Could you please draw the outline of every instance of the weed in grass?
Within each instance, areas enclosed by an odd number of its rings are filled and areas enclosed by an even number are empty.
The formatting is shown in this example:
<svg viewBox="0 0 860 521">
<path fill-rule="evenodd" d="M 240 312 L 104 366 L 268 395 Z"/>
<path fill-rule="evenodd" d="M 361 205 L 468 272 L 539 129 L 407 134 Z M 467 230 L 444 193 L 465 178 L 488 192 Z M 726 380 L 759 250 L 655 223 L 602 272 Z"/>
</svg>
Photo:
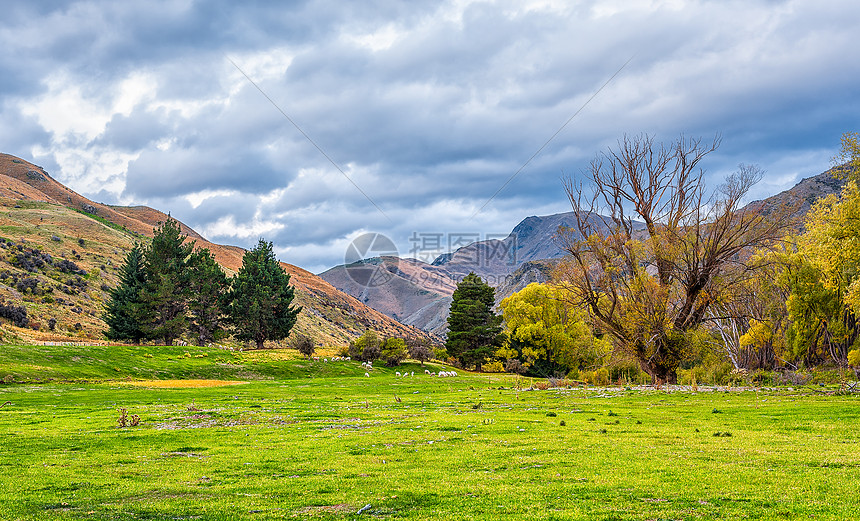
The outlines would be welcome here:
<svg viewBox="0 0 860 521">
<path fill-rule="evenodd" d="M 127 409 L 119 408 L 120 416 L 117 421 L 119 428 L 125 428 L 129 426 L 133 427 L 138 426 L 140 422 L 140 418 L 137 414 L 133 414 L 129 418 Z"/>
<path fill-rule="evenodd" d="M 607 433 L 607 429 L 603 428 L 599 430 L 601 434 L 605 434 Z"/>
<path fill-rule="evenodd" d="M 612 417 L 617 416 L 619 415 L 611 410 L 607 413 L 607 416 Z"/>
<path fill-rule="evenodd" d="M 637 420 L 636 423 L 637 425 L 641 425 L 642 423 L 642 421 L 641 420 Z"/>
<path fill-rule="evenodd" d="M 560 426 L 566 426 L 566 422 L 563 420 L 560 421 Z"/>
<path fill-rule="evenodd" d="M 715 407 L 712 411 L 712 414 L 721 414 L 723 411 L 720 410 L 716 408 Z"/>
<path fill-rule="evenodd" d="M 546 413 L 546 416 L 549 417 L 556 417 L 557 415 L 557 413 L 551 411 L 551 412 Z"/>
</svg>

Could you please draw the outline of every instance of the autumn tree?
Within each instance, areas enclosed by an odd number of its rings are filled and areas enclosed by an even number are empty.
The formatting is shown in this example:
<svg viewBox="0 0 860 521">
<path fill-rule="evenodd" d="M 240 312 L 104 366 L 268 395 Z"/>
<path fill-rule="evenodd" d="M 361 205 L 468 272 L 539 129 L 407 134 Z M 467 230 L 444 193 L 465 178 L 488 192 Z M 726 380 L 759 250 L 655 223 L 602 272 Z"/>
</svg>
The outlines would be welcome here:
<svg viewBox="0 0 860 521">
<path fill-rule="evenodd" d="M 567 256 L 556 275 L 558 283 L 564 286 L 575 304 L 585 307 L 595 325 L 613 337 L 617 346 L 635 357 L 654 382 L 676 383 L 679 364 L 690 355 L 691 337 L 707 318 L 708 309 L 730 285 L 750 272 L 744 264 L 745 253 L 778 237 L 787 220 L 775 210 L 743 205 L 745 196 L 762 175 L 756 167 L 743 165 L 713 192 L 706 189 L 702 161 L 720 145 L 717 137 L 711 142 L 682 137 L 667 146 L 646 135 L 622 139 L 616 148 L 597 155 L 583 175 L 588 184 L 568 180 L 565 187 L 576 217 L 576 225 L 560 233 Z"/>
<path fill-rule="evenodd" d="M 280 265 L 274 255 L 272 243 L 260 239 L 257 246 L 244 254 L 241 268 L 231 280 L 231 289 L 228 296 L 228 308 L 235 335 L 240 341 L 252 340 L 258 348 L 263 348 L 265 340 L 279 340 L 287 337 L 295 323 L 302 308 L 293 306 L 294 289 L 290 284 L 290 277 Z"/>
<path fill-rule="evenodd" d="M 508 341 L 506 346 L 496 352 L 507 363 L 511 359 L 520 360 L 529 372 L 540 376 L 565 375 L 568 371 L 595 364 L 605 353 L 586 322 L 586 314 L 568 298 L 563 287 L 551 284 L 532 283 L 521 290 L 502 300 L 500 304 Z"/>
<path fill-rule="evenodd" d="M 454 357 L 465 367 L 474 367 L 478 370 L 502 343 L 504 338 L 501 325 L 502 318 L 493 312 L 495 290 L 474 273 L 470 273 L 459 283 L 453 294 L 448 319 L 448 334 L 445 346 L 449 354 Z"/>
<path fill-rule="evenodd" d="M 109 327 L 105 334 L 109 340 L 130 340 L 137 344 L 147 336 L 143 325 L 148 322 L 147 314 L 148 308 L 144 305 L 142 293 L 146 286 L 146 275 L 144 257 L 144 248 L 139 244 L 135 244 L 133 248 L 127 253 L 124 264 L 119 269 L 119 284 L 108 291 L 109 300 L 106 304 L 102 318 Z"/>
<path fill-rule="evenodd" d="M 846 133 L 842 138 L 842 149 L 835 159 L 837 174 L 847 177 L 848 181 L 840 194 L 832 194 L 816 202 L 807 215 L 804 232 L 798 239 L 797 263 L 800 267 L 796 276 L 789 280 L 791 291 L 787 306 L 792 323 L 787 335 L 795 354 L 812 363 L 819 362 L 826 357 L 843 366 L 848 364 L 848 352 L 860 348 L 860 133 Z"/>
<path fill-rule="evenodd" d="M 797 273 L 797 267 L 794 261 L 794 246 L 787 242 L 783 242 L 775 247 L 756 252 L 747 263 L 748 275 L 727 286 L 709 308 L 707 314 L 708 327 L 719 335 L 722 341 L 718 350 L 731 361 L 734 368 L 748 370 L 771 369 L 776 366 L 789 364 L 793 357 L 786 345 L 786 331 L 790 323 L 785 304 L 789 295 L 788 286 L 783 282 Z"/>
</svg>

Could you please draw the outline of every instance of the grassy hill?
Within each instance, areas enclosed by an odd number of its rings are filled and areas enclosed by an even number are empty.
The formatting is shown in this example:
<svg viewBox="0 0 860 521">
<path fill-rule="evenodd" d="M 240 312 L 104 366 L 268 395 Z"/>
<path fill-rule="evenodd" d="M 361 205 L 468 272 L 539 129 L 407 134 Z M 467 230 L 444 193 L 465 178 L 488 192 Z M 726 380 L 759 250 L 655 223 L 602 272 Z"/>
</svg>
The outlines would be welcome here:
<svg viewBox="0 0 860 521">
<path fill-rule="evenodd" d="M 71 339 L 86 341 L 104 340 L 103 331 L 106 327 L 100 318 L 108 289 L 118 283 L 117 271 L 130 247 L 137 241 L 148 241 L 156 224 L 167 219 L 167 215 L 153 208 L 109 206 L 94 202 L 72 191 L 55 180 L 41 167 L 7 154 L 0 154 L 0 295 L 6 306 L 26 308 L 29 321 L 26 327 L 18 327 L 9 319 L 0 320 L 1 341 L 61 341 Z M 343 293 L 312 273 L 282 262 L 296 288 L 296 303 L 304 307 L 295 330 L 312 336 L 326 345 L 343 345 L 367 329 L 374 329 L 384 334 L 405 336 L 421 333 L 413 328 L 405 326 Z M 180 223 L 185 234 L 199 246 L 208 248 L 229 275 L 241 268 L 243 248 L 211 243 L 189 227 Z"/>
</svg>

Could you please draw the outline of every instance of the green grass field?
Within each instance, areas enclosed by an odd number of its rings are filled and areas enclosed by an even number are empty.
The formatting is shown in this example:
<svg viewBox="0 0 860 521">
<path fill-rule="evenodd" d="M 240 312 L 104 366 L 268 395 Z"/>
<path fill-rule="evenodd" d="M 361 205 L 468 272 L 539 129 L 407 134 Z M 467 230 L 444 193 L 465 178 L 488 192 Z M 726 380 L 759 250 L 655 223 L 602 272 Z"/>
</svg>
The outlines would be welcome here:
<svg viewBox="0 0 860 521">
<path fill-rule="evenodd" d="M 828 395 L 818 388 L 754 392 L 689 392 L 633 391 L 622 388 L 521 390 L 510 376 L 464 375 L 448 379 L 427 377 L 417 364 L 374 369 L 368 379 L 357 362 L 314 362 L 279 353 L 232 353 L 212 348 L 148 347 L 3 347 L 0 369 L 1 393 L 0 431 L 0 518 L 5 519 L 696 519 L 855 519 L 860 517 L 860 397 Z M 118 427 L 121 407 L 140 418 L 139 426 Z M 247 382 L 209 387 L 197 379 Z M 394 371 L 415 371 L 415 377 L 396 378 Z"/>
</svg>

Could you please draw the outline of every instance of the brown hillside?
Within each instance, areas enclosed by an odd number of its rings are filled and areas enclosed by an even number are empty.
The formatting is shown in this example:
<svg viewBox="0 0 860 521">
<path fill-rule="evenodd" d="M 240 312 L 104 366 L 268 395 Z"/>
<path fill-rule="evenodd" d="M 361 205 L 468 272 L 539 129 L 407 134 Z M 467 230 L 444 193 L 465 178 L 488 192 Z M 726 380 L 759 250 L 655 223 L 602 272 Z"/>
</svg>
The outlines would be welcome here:
<svg viewBox="0 0 860 521">
<path fill-rule="evenodd" d="M 43 326 L 52 318 L 59 320 L 58 332 L 40 334 L 49 336 L 62 332 L 90 339 L 99 339 L 106 326 L 99 319 L 106 296 L 105 288 L 116 283 L 116 267 L 122 264 L 125 253 L 136 240 L 152 236 L 155 226 L 169 217 L 162 212 L 145 206 L 128 207 L 112 206 L 94 202 L 74 192 L 55 180 L 42 167 L 7 154 L 0 154 L 0 199 L 4 212 L 0 218 L 0 236 L 8 242 L 5 258 L 0 251 L 0 267 L 15 277 L 0 280 L 0 295 L 8 304 L 25 305 L 36 323 Z M 385 335 L 424 335 L 419 330 L 396 321 L 341 292 L 319 277 L 299 267 L 282 263 L 296 289 L 296 302 L 304 308 L 296 327 L 297 331 L 310 335 L 326 345 L 344 345 L 367 329 L 373 329 Z M 73 258 L 90 276 L 100 279 L 72 295 L 61 297 L 62 305 L 53 306 L 55 299 L 41 291 L 63 292 L 65 275 L 49 270 L 32 277 L 15 264 L 18 245 L 27 250 L 38 249 L 59 258 Z M 228 273 L 234 273 L 242 266 L 243 248 L 211 243 L 194 230 L 180 222 L 183 232 L 200 247 L 208 248 Z M 18 292 L 22 280 L 39 278 L 38 295 Z M 76 311 L 69 316 L 66 307 Z M 72 327 L 80 323 L 80 330 Z"/>
</svg>

